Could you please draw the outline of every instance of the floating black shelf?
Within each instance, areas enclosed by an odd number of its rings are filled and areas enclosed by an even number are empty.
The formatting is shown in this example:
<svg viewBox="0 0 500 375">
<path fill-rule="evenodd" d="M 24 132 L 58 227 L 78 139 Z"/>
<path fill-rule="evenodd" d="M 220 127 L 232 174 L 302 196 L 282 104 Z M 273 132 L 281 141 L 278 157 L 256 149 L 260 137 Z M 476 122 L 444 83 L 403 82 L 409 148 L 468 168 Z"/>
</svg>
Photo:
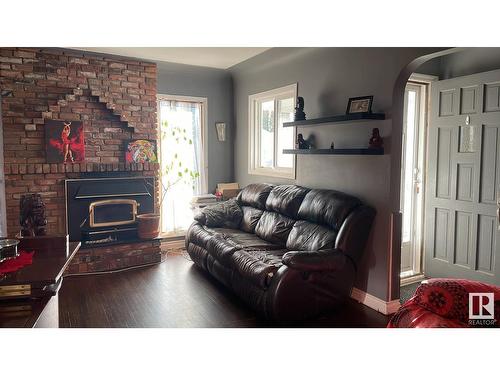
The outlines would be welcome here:
<svg viewBox="0 0 500 375">
<path fill-rule="evenodd" d="M 345 155 L 384 155 L 384 149 L 362 148 L 351 148 L 349 149 L 284 149 L 283 152 L 285 154 L 316 154 Z"/>
<path fill-rule="evenodd" d="M 313 125 L 329 123 L 341 123 L 357 121 L 372 120 L 385 120 L 385 113 L 356 113 L 354 114 L 338 115 L 334 116 L 305 120 L 289 122 L 284 123 L 282 127 L 306 126 Z"/>
</svg>

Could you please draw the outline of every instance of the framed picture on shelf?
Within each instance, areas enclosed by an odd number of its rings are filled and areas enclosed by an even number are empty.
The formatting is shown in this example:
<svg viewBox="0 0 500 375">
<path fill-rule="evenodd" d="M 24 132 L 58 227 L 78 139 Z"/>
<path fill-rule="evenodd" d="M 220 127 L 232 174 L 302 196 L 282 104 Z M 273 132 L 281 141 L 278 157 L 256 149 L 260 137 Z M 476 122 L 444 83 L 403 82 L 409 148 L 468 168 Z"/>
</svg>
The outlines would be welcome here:
<svg viewBox="0 0 500 375">
<path fill-rule="evenodd" d="M 158 162 L 156 148 L 156 142 L 149 140 L 136 140 L 128 142 L 126 147 L 125 154 L 125 159 L 127 163 L 133 163 Z"/>
<path fill-rule="evenodd" d="M 349 98 L 346 114 L 365 113 L 371 113 L 372 110 L 373 96 L 360 96 L 362 97 L 357 97 Z"/>
</svg>

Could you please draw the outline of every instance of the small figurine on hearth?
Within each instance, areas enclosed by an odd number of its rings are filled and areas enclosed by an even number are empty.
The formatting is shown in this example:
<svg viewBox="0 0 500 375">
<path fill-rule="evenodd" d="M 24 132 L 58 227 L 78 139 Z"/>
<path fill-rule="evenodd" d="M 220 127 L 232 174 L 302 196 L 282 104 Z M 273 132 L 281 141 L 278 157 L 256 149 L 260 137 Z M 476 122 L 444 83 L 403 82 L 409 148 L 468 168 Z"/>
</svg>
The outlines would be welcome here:
<svg viewBox="0 0 500 375">
<path fill-rule="evenodd" d="M 330 148 L 332 151 L 334 148 L 334 143 L 332 140 Z"/>
<path fill-rule="evenodd" d="M 299 149 L 309 149 L 310 147 L 308 142 L 304 139 L 302 134 L 300 132 L 297 136 L 296 148 Z"/>
<path fill-rule="evenodd" d="M 372 131 L 372 136 L 369 141 L 369 148 L 379 149 L 383 148 L 383 140 L 381 136 L 380 137 L 379 129 L 377 128 L 373 128 Z"/>
<path fill-rule="evenodd" d="M 46 235 L 46 228 L 47 222 L 45 209 L 45 205 L 43 202 L 40 194 L 29 194 L 21 196 L 20 205 L 20 216 L 21 234 L 23 237 L 34 236 L 42 236 Z"/>
<path fill-rule="evenodd" d="M 306 119 L 306 115 L 304 112 L 304 101 L 303 97 L 299 97 L 301 96 L 297 97 L 297 102 L 295 107 L 294 120 L 295 121 L 299 121 L 304 120 Z"/>
</svg>

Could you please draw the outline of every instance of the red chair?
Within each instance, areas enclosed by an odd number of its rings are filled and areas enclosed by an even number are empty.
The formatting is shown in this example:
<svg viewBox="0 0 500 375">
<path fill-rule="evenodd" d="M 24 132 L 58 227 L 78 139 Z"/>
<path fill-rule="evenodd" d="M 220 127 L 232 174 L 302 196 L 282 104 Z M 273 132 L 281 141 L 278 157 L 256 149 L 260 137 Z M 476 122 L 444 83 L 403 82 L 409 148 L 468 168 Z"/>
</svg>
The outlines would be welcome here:
<svg viewBox="0 0 500 375">
<path fill-rule="evenodd" d="M 387 327 L 392 328 L 460 328 L 492 326 L 499 327 L 500 307 L 500 287 L 484 283 L 462 279 L 453 279 L 437 278 L 423 281 L 417 289 L 411 299 L 404 303 L 392 317 Z M 494 293 L 494 322 L 490 319 L 479 319 L 469 320 L 469 293 Z"/>
</svg>

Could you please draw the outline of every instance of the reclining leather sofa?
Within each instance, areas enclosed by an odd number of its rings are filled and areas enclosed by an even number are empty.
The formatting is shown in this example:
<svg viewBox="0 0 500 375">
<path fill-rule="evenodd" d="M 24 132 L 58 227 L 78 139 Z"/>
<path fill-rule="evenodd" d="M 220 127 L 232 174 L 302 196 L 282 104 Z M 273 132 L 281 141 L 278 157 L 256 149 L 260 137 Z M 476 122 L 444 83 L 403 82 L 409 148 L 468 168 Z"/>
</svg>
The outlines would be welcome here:
<svg viewBox="0 0 500 375">
<path fill-rule="evenodd" d="M 329 190 L 310 189 L 294 185 L 251 184 L 244 188 L 235 199 L 207 207 L 197 214 L 186 235 L 186 249 L 195 264 L 205 270 L 236 294 L 260 315 L 267 319 L 282 321 L 300 320 L 316 316 L 340 305 L 350 294 L 355 278 L 356 269 L 363 252 L 375 214 L 375 210 L 363 204 L 359 199 L 340 192 Z"/>
</svg>

